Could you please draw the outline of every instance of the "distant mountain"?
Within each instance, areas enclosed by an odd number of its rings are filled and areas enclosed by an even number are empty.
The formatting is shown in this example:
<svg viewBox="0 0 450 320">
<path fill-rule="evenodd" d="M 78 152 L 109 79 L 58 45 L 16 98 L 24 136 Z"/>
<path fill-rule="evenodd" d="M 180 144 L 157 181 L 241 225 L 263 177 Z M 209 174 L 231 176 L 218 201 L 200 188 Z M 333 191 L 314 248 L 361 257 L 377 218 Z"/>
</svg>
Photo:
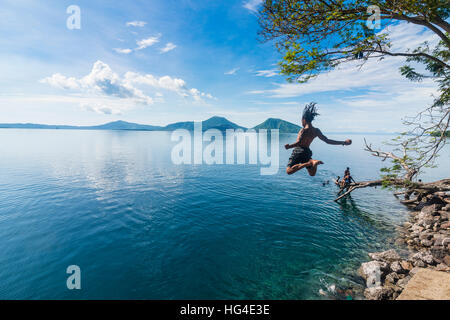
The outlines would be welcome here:
<svg viewBox="0 0 450 320">
<path fill-rule="evenodd" d="M 290 122 L 279 119 L 273 118 L 269 118 L 262 123 L 252 128 L 256 130 L 261 129 L 268 129 L 266 130 L 275 129 L 279 129 L 280 134 L 281 133 L 297 133 L 301 128 L 301 127 Z"/>
<path fill-rule="evenodd" d="M 93 126 L 80 126 L 58 125 L 48 125 L 27 123 L 23 124 L 18 123 L 12 124 L 0 124 L 0 128 L 11 128 L 34 129 L 54 129 L 87 130 L 146 130 L 150 131 L 163 130 L 163 127 L 154 126 L 148 125 L 144 125 L 122 121 L 116 121 L 101 125 Z"/>
<path fill-rule="evenodd" d="M 209 129 L 217 129 L 221 131 L 225 131 L 227 129 L 241 129 L 245 130 L 246 128 L 238 125 L 230 121 L 223 117 L 214 116 L 202 122 L 202 130 L 205 131 Z M 194 130 L 194 124 L 193 120 L 188 122 L 180 122 L 168 125 L 161 130 L 168 130 L 185 129 L 190 131 Z"/>
<path fill-rule="evenodd" d="M 213 129 L 211 128 L 222 130 L 220 131 L 224 131 L 227 129 L 241 129 L 245 130 L 247 128 L 238 125 L 230 121 L 223 117 L 214 116 L 202 122 L 202 126 L 203 130 Z"/>
<path fill-rule="evenodd" d="M 102 130 L 141 130 L 152 131 L 163 130 L 163 127 L 158 126 L 144 125 L 133 123 L 118 120 L 120 121 L 118 121 L 107 123 L 103 125 L 87 127 L 81 127 L 79 128 L 84 128 Z"/>
<path fill-rule="evenodd" d="M 18 123 L 14 124 L 0 124 L 0 128 L 12 128 L 35 129 L 60 129 L 83 130 L 130 130 L 153 131 L 170 131 L 178 129 L 185 129 L 191 131 L 194 129 L 194 121 L 172 123 L 164 127 L 160 126 L 145 125 L 123 121 L 114 121 L 102 125 L 92 126 L 79 126 L 57 125 L 47 125 L 26 123 L 22 124 Z M 279 119 L 270 118 L 254 128 L 255 129 L 279 129 L 281 133 L 295 133 L 299 131 L 300 127 L 289 122 Z M 205 131 L 209 129 L 217 129 L 223 131 L 227 129 L 239 129 L 246 130 L 246 128 L 234 123 L 223 117 L 214 116 L 202 122 L 202 130 Z"/>
</svg>

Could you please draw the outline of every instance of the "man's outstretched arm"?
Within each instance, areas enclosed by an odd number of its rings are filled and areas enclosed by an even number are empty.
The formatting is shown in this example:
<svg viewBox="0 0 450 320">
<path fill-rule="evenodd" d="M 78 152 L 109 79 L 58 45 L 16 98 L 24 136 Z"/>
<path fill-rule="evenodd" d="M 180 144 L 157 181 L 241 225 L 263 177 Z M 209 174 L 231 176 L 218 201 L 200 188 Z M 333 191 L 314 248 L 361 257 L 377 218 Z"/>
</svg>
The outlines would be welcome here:
<svg viewBox="0 0 450 320">
<path fill-rule="evenodd" d="M 318 131 L 318 135 L 317 133 L 318 138 L 325 142 L 325 143 L 333 145 L 349 145 L 353 142 L 349 139 L 348 139 L 344 141 L 333 140 L 328 138 L 324 135 L 323 134 L 319 129 L 317 129 Z"/>
</svg>

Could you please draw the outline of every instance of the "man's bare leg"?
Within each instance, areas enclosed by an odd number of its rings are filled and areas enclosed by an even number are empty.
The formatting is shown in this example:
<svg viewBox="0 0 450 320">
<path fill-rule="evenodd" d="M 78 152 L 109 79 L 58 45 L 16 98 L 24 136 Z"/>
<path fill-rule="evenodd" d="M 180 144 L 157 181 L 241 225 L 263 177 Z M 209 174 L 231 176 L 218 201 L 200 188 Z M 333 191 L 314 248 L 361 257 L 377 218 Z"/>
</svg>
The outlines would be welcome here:
<svg viewBox="0 0 450 320">
<path fill-rule="evenodd" d="M 290 175 L 302 169 L 303 168 L 312 166 L 313 164 L 312 160 L 309 161 L 305 163 L 297 164 L 287 168 L 286 171 L 287 174 Z"/>
<path fill-rule="evenodd" d="M 319 160 L 312 160 L 312 159 L 308 162 L 311 162 L 311 166 L 307 167 L 308 172 L 310 175 L 311 176 L 315 176 L 315 175 L 317 171 L 317 166 L 321 164 L 323 164 L 323 162 Z"/>
</svg>

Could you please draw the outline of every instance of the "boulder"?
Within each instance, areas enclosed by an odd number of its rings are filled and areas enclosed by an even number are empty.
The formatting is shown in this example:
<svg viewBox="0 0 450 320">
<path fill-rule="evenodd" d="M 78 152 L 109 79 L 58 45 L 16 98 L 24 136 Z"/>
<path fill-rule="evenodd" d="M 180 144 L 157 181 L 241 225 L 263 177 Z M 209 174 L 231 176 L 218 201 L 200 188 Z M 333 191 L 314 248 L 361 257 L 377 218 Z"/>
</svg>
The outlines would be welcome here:
<svg viewBox="0 0 450 320">
<path fill-rule="evenodd" d="M 442 223 L 440 227 L 442 227 L 440 228 L 446 230 L 450 229 L 450 222 L 447 221 L 447 222 Z"/>
<path fill-rule="evenodd" d="M 399 261 L 395 261 L 390 264 L 390 268 L 393 272 L 397 274 L 398 273 L 403 273 L 404 271 Z"/>
<path fill-rule="evenodd" d="M 442 263 L 438 264 L 435 268 L 435 270 L 439 271 L 450 272 L 450 267 L 444 264 L 445 263 Z"/>
<path fill-rule="evenodd" d="M 364 295 L 366 299 L 371 300 L 387 300 L 391 298 L 392 298 L 394 291 L 392 288 L 386 287 L 377 286 L 377 287 L 366 288 L 364 291 Z"/>
<path fill-rule="evenodd" d="M 394 249 L 391 249 L 386 251 L 380 252 L 370 253 L 368 254 L 371 259 L 373 260 L 390 263 L 397 260 L 400 260 L 400 256 L 398 254 Z"/>
<path fill-rule="evenodd" d="M 410 262 L 403 260 L 399 262 L 401 263 L 400 264 L 403 270 L 404 269 L 406 271 L 410 271 L 413 267 L 413 266 Z"/>
<path fill-rule="evenodd" d="M 411 275 L 410 277 L 409 275 L 404 278 L 397 281 L 397 286 L 403 289 L 404 289 L 411 278 Z"/>
<path fill-rule="evenodd" d="M 448 266 L 450 266 L 450 255 L 446 255 L 443 259 L 443 263 L 444 263 Z"/>
<path fill-rule="evenodd" d="M 424 214 L 428 215 L 432 214 L 437 211 L 439 211 L 442 207 L 442 205 L 440 204 L 434 204 L 425 206 L 421 209 L 421 213 Z"/>
<path fill-rule="evenodd" d="M 388 274 L 385 279 L 385 283 L 395 284 L 399 278 L 397 273 L 395 272 L 391 272 L 393 273 Z"/>
<path fill-rule="evenodd" d="M 420 242 L 422 246 L 429 247 L 431 247 L 433 245 L 433 241 L 424 239 L 425 240 L 421 240 L 421 242 Z"/>
<path fill-rule="evenodd" d="M 362 278 L 366 280 L 366 283 L 367 287 L 380 286 L 381 284 L 381 278 L 387 269 L 387 264 L 382 262 L 376 261 L 369 261 L 371 262 L 362 263 L 360 268 L 358 269 L 358 273 Z"/>
</svg>

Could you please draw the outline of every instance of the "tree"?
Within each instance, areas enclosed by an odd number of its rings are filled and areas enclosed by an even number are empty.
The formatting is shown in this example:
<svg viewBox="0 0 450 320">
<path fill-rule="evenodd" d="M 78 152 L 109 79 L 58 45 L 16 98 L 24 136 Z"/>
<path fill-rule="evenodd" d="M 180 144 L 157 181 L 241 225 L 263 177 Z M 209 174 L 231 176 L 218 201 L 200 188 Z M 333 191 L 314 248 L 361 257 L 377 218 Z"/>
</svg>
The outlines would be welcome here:
<svg viewBox="0 0 450 320">
<path fill-rule="evenodd" d="M 259 14 L 262 40 L 275 41 L 277 49 L 285 56 L 280 63 L 281 73 L 287 76 L 288 81 L 305 82 L 344 63 L 351 61 L 359 61 L 361 65 L 370 59 L 382 59 L 389 56 L 404 56 L 407 64 L 399 69 L 405 77 L 413 81 L 421 81 L 425 78 L 431 78 L 438 84 L 439 96 L 435 97 L 432 105 L 414 117 L 404 120 L 410 129 L 393 141 L 395 147 L 393 152 L 376 151 L 366 142 L 366 150 L 379 157 L 392 160 L 392 166 L 383 169 L 386 179 L 397 179 L 400 175 L 404 179 L 410 181 L 425 167 L 434 165 L 434 160 L 445 143 L 449 126 L 450 76 L 450 24 L 446 21 L 450 15 L 450 2 L 446 0 L 358 0 L 354 1 L 338 0 L 266 0 Z M 433 47 L 428 42 L 404 52 L 393 51 L 388 32 L 377 32 L 371 25 L 374 15 L 379 14 L 380 22 L 386 25 L 404 22 L 422 26 L 439 36 L 439 43 Z"/>
</svg>

